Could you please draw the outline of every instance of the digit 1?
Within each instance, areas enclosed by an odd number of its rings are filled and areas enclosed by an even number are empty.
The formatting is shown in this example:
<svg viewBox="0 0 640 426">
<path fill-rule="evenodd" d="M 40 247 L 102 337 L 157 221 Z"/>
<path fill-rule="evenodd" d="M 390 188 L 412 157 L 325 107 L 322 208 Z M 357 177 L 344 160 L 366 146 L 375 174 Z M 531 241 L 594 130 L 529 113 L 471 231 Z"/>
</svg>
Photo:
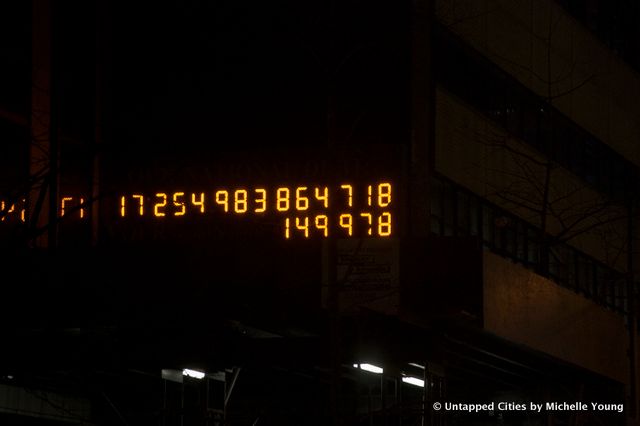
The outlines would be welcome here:
<svg viewBox="0 0 640 426">
<path fill-rule="evenodd" d="M 79 212 L 81 220 L 83 217 L 84 219 L 84 200 L 81 196 L 80 201 L 80 212 Z"/>
<path fill-rule="evenodd" d="M 287 218 L 285 220 L 285 239 L 289 239 L 290 237 L 290 220 L 291 219 Z"/>
<path fill-rule="evenodd" d="M 367 201 L 367 205 L 370 206 L 372 205 L 372 185 L 368 185 L 367 190 L 367 196 L 368 194 Z"/>
<path fill-rule="evenodd" d="M 121 217 L 125 217 L 125 209 L 126 197 L 124 196 L 121 197 L 120 208 L 120 213 Z"/>
</svg>

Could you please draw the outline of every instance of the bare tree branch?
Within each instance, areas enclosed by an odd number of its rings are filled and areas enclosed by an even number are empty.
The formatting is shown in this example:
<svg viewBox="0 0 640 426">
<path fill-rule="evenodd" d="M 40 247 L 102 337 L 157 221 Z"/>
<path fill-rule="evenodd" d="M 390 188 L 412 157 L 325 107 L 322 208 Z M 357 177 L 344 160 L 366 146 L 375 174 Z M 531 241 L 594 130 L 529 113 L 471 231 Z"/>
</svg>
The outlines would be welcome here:
<svg viewBox="0 0 640 426">
<path fill-rule="evenodd" d="M 581 82 L 581 83 L 567 91 L 563 92 L 560 93 L 550 97 L 549 100 L 554 100 L 572 93 L 578 90 L 595 78 L 595 75 L 591 75 Z"/>
</svg>

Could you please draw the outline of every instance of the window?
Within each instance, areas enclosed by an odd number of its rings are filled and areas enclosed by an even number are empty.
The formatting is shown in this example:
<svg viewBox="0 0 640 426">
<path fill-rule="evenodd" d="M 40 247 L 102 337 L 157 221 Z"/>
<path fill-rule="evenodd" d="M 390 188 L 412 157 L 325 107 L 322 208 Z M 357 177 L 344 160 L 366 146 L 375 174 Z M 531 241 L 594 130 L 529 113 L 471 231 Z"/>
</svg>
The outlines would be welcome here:
<svg viewBox="0 0 640 426">
<path fill-rule="evenodd" d="M 557 110 L 490 61 L 467 45 L 445 28 L 439 26 L 435 37 L 436 77 L 438 83 L 482 113 L 487 117 L 578 176 L 595 189 L 603 192 L 618 202 L 624 201 L 626 193 L 640 193 L 639 182 L 640 173 L 636 167 L 594 136 L 578 126 Z M 634 185 L 631 192 L 625 192 L 624 179 Z M 606 158 L 609 163 L 605 168 L 600 163 L 601 158 Z"/>
<path fill-rule="evenodd" d="M 431 229 L 434 234 L 448 236 L 476 236 L 484 247 L 500 255 L 511 259 L 529 268 L 537 270 L 540 262 L 540 231 L 536 227 L 490 203 L 466 189 L 441 176 L 437 176 L 432 179 L 431 218 Z M 626 285 L 623 275 L 568 245 L 559 243 L 551 246 L 549 252 L 548 278 L 622 314 L 626 313 Z"/>
</svg>

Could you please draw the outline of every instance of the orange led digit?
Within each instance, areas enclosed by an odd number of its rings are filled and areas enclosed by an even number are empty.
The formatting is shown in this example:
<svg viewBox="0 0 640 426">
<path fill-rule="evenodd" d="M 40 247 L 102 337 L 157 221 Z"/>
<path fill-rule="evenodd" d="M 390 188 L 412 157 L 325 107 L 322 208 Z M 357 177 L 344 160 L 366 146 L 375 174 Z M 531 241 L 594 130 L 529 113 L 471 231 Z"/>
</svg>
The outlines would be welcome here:
<svg viewBox="0 0 640 426">
<path fill-rule="evenodd" d="M 307 210 L 309 206 L 309 201 L 308 197 L 303 196 L 302 193 L 307 190 L 307 187 L 300 187 L 296 188 L 296 210 L 303 211 Z"/>
<path fill-rule="evenodd" d="M 388 206 L 391 202 L 391 183 L 380 183 L 378 186 L 378 204 L 380 207 L 384 207 Z"/>
<path fill-rule="evenodd" d="M 247 191 L 242 189 L 234 191 L 234 209 L 235 213 L 241 214 L 247 212 L 248 208 L 248 201 L 247 203 L 248 196 Z"/>
<path fill-rule="evenodd" d="M 367 218 L 368 228 L 367 235 L 372 235 L 372 215 L 369 213 L 360 213 L 360 216 L 363 217 Z"/>
<path fill-rule="evenodd" d="M 290 190 L 285 187 L 281 188 L 277 188 L 276 195 L 277 200 L 276 203 L 276 207 L 278 211 L 288 211 L 290 202 L 289 203 L 290 194 Z"/>
<path fill-rule="evenodd" d="M 20 218 L 23 223 L 27 222 L 26 221 L 25 212 L 25 206 L 24 208 L 25 203 L 25 199 L 22 200 L 23 206 L 20 213 Z"/>
<path fill-rule="evenodd" d="M 231 183 L 225 188 L 221 186 L 213 187 L 210 192 L 192 192 L 187 189 L 177 192 L 120 193 L 114 201 L 115 216 L 130 219 L 152 215 L 157 218 L 180 216 L 196 216 L 200 213 L 203 220 L 209 212 L 213 221 L 219 210 L 234 215 L 262 215 L 261 219 L 267 219 L 273 211 L 285 222 L 275 223 L 270 220 L 271 226 L 283 226 L 284 238 L 294 240 L 326 238 L 336 236 L 340 238 L 359 237 L 389 237 L 394 235 L 393 183 L 385 178 L 368 182 L 356 183 L 346 179 L 326 186 L 305 180 L 295 186 L 284 186 L 248 185 L 244 183 Z M 81 196 L 60 194 L 58 208 L 59 218 L 73 216 L 73 220 L 90 219 L 92 199 L 85 193 Z M 26 221 L 26 200 L 9 201 L 0 199 L 0 221 Z M 340 206 L 330 206 L 330 197 L 332 203 Z M 78 216 L 73 212 L 78 209 Z"/>
<path fill-rule="evenodd" d="M 131 198 L 138 199 L 139 203 L 139 215 L 142 216 L 143 216 L 144 212 L 144 196 L 140 194 L 133 194 Z M 123 203 L 122 205 L 124 209 L 124 196 L 123 198 Z"/>
<path fill-rule="evenodd" d="M 351 214 L 341 214 L 339 218 L 339 223 L 340 227 L 347 229 L 349 237 L 353 235 L 352 216 Z"/>
<path fill-rule="evenodd" d="M 0 204 L 0 211 L 4 212 L 5 208 L 5 201 L 1 201 Z M 7 214 L 3 214 L 0 219 L 2 221 L 4 221 L 8 214 L 10 212 L 7 212 Z"/>
<path fill-rule="evenodd" d="M 378 235 L 381 236 L 390 236 L 391 234 L 391 213 L 387 212 L 381 214 L 378 219 Z"/>
<path fill-rule="evenodd" d="M 353 206 L 353 188 L 351 185 L 347 184 L 344 184 L 340 186 L 342 187 L 340 188 L 345 189 L 347 190 L 348 200 L 348 206 L 351 207 Z"/>
<path fill-rule="evenodd" d="M 160 208 L 166 207 L 167 203 L 167 194 L 165 193 L 156 193 L 155 196 L 162 199 L 162 201 L 154 205 L 154 215 L 157 217 L 164 217 L 166 212 L 162 211 L 161 213 Z"/>
<path fill-rule="evenodd" d="M 256 205 L 259 206 L 254 209 L 254 212 L 258 213 L 262 213 L 266 211 L 267 201 L 267 191 L 261 188 L 257 188 L 253 190 L 255 193 L 260 195 L 260 198 L 256 198 L 255 201 Z"/>
<path fill-rule="evenodd" d="M 325 209 L 328 208 L 329 202 L 328 188 L 326 187 L 322 187 L 322 195 L 320 192 L 321 188 L 316 186 L 315 191 L 315 197 L 318 201 L 322 201 Z"/>
<path fill-rule="evenodd" d="M 192 193 L 191 196 L 191 203 L 195 206 L 199 206 L 200 213 L 204 213 L 205 211 L 204 198 L 204 194 L 202 191 L 199 195 L 199 200 L 196 200 L 196 193 Z"/>
<path fill-rule="evenodd" d="M 174 212 L 174 216 L 181 216 L 185 215 L 186 211 L 185 201 L 179 201 L 178 198 L 180 198 L 184 197 L 184 192 L 175 192 L 172 197 L 174 206 L 178 207 L 181 209 L 179 210 Z"/>
<path fill-rule="evenodd" d="M 304 237 L 307 238 L 309 237 L 309 219 L 305 215 L 303 223 L 300 222 L 300 218 L 296 216 L 296 228 L 299 230 L 303 231 Z"/>
<path fill-rule="evenodd" d="M 66 202 L 68 201 L 72 201 L 73 199 L 73 197 L 63 197 L 61 201 L 61 211 L 60 215 L 62 218 L 65 214 L 65 210 Z M 13 210 L 13 206 L 12 205 L 12 209 L 11 212 Z"/>
<path fill-rule="evenodd" d="M 323 232 L 324 237 L 328 237 L 328 217 L 325 215 L 319 215 L 315 217 L 315 225 L 318 230 L 322 230 Z"/>
<path fill-rule="evenodd" d="M 229 208 L 228 204 L 228 200 L 229 196 L 228 195 L 228 191 L 224 190 L 220 190 L 215 193 L 215 202 L 220 205 L 224 205 L 224 212 L 228 212 L 228 208 Z"/>
</svg>

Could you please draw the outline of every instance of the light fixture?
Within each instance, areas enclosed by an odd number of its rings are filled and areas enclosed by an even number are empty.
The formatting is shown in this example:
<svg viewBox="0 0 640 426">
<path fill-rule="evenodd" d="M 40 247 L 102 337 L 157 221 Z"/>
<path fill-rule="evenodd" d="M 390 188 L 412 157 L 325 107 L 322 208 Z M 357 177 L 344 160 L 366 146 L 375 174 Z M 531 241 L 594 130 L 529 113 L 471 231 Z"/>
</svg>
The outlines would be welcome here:
<svg viewBox="0 0 640 426">
<path fill-rule="evenodd" d="M 407 376 L 403 377 L 402 378 L 402 382 L 416 386 L 420 387 L 424 387 L 424 380 L 413 377 Z"/>
<path fill-rule="evenodd" d="M 382 374 L 384 370 L 380 367 L 371 364 L 363 363 L 365 364 L 360 364 L 360 369 L 373 373 L 378 374 Z"/>
<path fill-rule="evenodd" d="M 200 371 L 189 369 L 184 369 L 183 371 L 183 375 L 186 376 L 198 379 L 200 379 L 204 378 L 205 374 L 205 373 Z"/>
</svg>

